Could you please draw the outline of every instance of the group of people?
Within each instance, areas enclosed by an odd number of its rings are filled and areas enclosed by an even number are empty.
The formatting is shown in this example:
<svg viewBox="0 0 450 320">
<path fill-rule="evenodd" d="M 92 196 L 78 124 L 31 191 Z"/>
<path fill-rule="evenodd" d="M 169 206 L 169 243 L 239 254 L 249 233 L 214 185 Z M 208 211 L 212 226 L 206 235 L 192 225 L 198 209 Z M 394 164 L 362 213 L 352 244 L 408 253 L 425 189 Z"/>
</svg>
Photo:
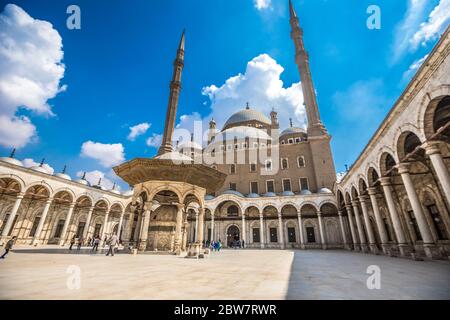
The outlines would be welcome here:
<svg viewBox="0 0 450 320">
<path fill-rule="evenodd" d="M 221 240 L 220 239 L 217 241 L 212 241 L 209 245 L 209 246 L 212 251 L 217 251 L 219 252 L 222 246 Z"/>
<path fill-rule="evenodd" d="M 120 242 L 116 234 L 113 233 L 109 238 L 105 236 L 104 243 L 104 245 L 108 245 L 109 247 L 106 256 L 110 256 L 108 255 L 114 256 L 114 254 L 116 247 L 119 243 Z M 99 235 L 96 236 L 88 239 L 87 243 L 91 248 L 90 252 L 97 252 L 101 239 Z M 80 250 L 83 243 L 83 238 L 81 237 L 77 240 L 76 235 L 71 239 L 69 249 L 71 251 L 76 242 L 77 244 L 77 250 Z"/>
<path fill-rule="evenodd" d="M 235 239 L 230 242 L 230 247 L 235 249 L 239 248 L 243 248 L 245 247 L 245 243 L 244 240 L 239 240 Z"/>
</svg>

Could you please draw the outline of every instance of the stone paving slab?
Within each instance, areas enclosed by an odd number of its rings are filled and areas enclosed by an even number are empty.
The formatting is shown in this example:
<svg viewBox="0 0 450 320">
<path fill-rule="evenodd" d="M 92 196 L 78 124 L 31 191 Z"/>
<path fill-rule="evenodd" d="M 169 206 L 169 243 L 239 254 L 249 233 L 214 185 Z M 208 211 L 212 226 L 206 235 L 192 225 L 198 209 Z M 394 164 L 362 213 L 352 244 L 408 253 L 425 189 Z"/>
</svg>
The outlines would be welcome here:
<svg viewBox="0 0 450 320">
<path fill-rule="evenodd" d="M 89 254 L 88 250 L 70 252 L 53 247 L 39 248 L 16 248 L 16 252 L 11 252 L 7 258 L 0 261 L 0 299 L 201 299 L 407 299 L 450 299 L 450 261 L 417 261 L 336 250 L 224 250 L 219 253 L 211 253 L 207 259 L 190 259 L 169 255 L 143 255 L 117 254 L 113 257 L 107 257 L 103 254 Z M 369 276 L 366 271 L 368 265 L 378 265 L 381 270 L 381 290 L 367 290 L 366 281 Z M 70 289 L 66 284 L 73 274 L 67 273 L 68 266 L 78 266 L 81 272 L 80 289 Z"/>
</svg>

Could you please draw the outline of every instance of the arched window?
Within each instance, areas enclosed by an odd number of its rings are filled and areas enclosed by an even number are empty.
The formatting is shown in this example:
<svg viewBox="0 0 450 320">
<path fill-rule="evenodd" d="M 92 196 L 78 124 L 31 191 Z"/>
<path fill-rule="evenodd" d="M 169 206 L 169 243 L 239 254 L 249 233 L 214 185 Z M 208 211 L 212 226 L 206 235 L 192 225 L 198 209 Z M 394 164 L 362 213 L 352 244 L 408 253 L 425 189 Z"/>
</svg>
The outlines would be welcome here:
<svg viewBox="0 0 450 320">
<path fill-rule="evenodd" d="M 235 174 L 236 172 L 236 168 L 234 164 L 233 163 L 230 167 L 230 174 Z"/>
<path fill-rule="evenodd" d="M 298 167 L 305 167 L 305 160 L 303 156 L 299 156 L 297 160 L 298 160 Z"/>
<path fill-rule="evenodd" d="M 283 158 L 282 161 L 282 169 L 288 169 L 288 160 L 285 158 Z"/>
<path fill-rule="evenodd" d="M 239 213 L 238 207 L 236 205 L 232 205 L 227 208 L 227 215 L 230 216 L 238 216 L 238 211 Z"/>
</svg>

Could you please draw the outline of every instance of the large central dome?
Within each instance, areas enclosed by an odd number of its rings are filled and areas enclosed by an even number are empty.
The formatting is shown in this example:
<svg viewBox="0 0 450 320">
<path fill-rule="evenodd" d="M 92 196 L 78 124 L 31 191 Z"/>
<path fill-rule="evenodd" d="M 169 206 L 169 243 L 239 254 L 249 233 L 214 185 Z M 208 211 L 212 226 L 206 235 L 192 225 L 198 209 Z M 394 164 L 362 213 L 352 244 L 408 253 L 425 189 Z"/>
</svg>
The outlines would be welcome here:
<svg viewBox="0 0 450 320">
<path fill-rule="evenodd" d="M 245 109 L 235 113 L 228 119 L 224 125 L 223 130 L 240 123 L 244 122 L 253 121 L 257 121 L 267 125 L 270 125 L 271 123 L 270 119 L 260 112 L 253 109 Z"/>
</svg>

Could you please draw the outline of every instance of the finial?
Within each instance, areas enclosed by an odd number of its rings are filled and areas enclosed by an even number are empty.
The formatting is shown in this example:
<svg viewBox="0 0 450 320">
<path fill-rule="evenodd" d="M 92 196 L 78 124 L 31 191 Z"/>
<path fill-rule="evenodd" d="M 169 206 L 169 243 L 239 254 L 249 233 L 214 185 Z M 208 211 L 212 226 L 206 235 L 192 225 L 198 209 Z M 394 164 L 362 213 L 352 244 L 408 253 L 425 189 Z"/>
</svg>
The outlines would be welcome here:
<svg viewBox="0 0 450 320">
<path fill-rule="evenodd" d="M 39 166 L 42 167 L 44 164 L 45 159 L 44 157 L 41 161 Z"/>
<path fill-rule="evenodd" d="M 291 0 L 289 0 L 289 4 L 290 14 L 291 18 L 296 18 L 297 16 L 297 15 L 294 8 Z"/>
<path fill-rule="evenodd" d="M 178 149 L 179 141 L 179 140 L 176 140 L 176 146 Z"/>
<path fill-rule="evenodd" d="M 345 171 L 348 172 L 348 166 L 349 165 L 345 164 Z"/>
<path fill-rule="evenodd" d="M 179 45 L 178 49 L 181 50 L 185 51 L 184 50 L 185 46 L 185 29 L 184 27 L 182 34 Z"/>
<path fill-rule="evenodd" d="M 15 152 L 16 152 L 16 148 L 13 148 L 10 155 L 10 158 L 14 158 Z"/>
<path fill-rule="evenodd" d="M 292 118 L 289 118 L 290 124 L 291 129 L 293 126 Z"/>
<path fill-rule="evenodd" d="M 99 178 L 99 180 L 97 184 L 99 187 L 101 184 L 102 178 Z"/>
<path fill-rule="evenodd" d="M 64 165 L 62 172 L 64 175 L 66 171 L 66 165 Z"/>
<path fill-rule="evenodd" d="M 250 109 L 249 106 L 249 102 L 246 102 L 246 108 L 247 110 Z"/>
<path fill-rule="evenodd" d="M 192 132 L 191 134 L 191 141 L 192 143 L 194 139 L 194 135 Z"/>
<path fill-rule="evenodd" d="M 84 171 L 83 174 L 82 178 L 80 179 L 85 180 L 86 180 L 86 171 Z"/>
<path fill-rule="evenodd" d="M 114 181 L 113 185 L 112 190 L 115 190 L 116 184 Z"/>
</svg>

